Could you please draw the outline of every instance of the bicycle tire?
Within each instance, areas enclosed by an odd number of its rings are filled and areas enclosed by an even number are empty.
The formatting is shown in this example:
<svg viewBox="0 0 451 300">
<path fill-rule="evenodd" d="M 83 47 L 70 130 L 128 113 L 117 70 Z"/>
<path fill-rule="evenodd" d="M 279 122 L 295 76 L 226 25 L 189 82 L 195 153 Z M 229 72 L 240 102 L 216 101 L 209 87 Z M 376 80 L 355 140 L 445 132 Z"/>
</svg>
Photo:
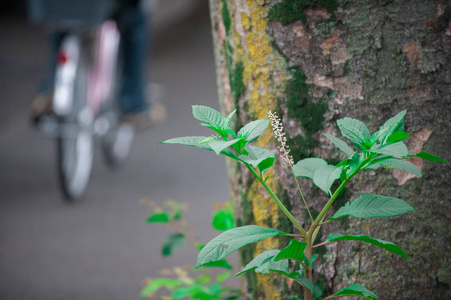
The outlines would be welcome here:
<svg viewBox="0 0 451 300">
<path fill-rule="evenodd" d="M 69 115 L 60 118 L 61 129 L 59 137 L 57 138 L 58 168 L 59 180 L 61 189 L 66 200 L 72 202 L 83 197 L 88 186 L 93 164 L 94 154 L 94 140 L 92 126 L 92 117 L 89 116 L 89 108 L 87 107 L 88 75 L 88 70 L 87 59 L 81 48 L 80 55 L 78 60 L 73 92 L 73 109 Z"/>
<path fill-rule="evenodd" d="M 109 98 L 104 108 L 109 116 L 110 123 L 109 130 L 102 136 L 102 150 L 105 161 L 108 166 L 114 169 L 119 167 L 126 161 L 130 154 L 135 134 L 134 128 L 129 124 L 122 122 L 118 100 L 121 85 L 123 62 L 123 46 L 121 42 L 118 42 L 117 47 L 112 88 L 110 92 Z"/>
</svg>

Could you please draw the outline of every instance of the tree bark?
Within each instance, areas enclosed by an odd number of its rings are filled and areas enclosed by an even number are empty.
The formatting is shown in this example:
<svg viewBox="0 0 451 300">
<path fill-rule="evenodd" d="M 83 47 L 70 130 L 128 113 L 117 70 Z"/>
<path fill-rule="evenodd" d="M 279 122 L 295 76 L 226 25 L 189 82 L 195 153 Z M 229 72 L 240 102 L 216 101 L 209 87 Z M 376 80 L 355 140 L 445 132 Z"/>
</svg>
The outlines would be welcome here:
<svg viewBox="0 0 451 300">
<path fill-rule="evenodd" d="M 277 111 L 284 124 L 294 161 L 313 156 L 323 158 L 335 164 L 344 158 L 320 133 L 339 134 L 334 124 L 338 118 L 350 117 L 362 120 L 373 132 L 387 120 L 401 110 L 409 108 L 405 121 L 406 131 L 414 133 L 407 142 L 409 150 L 414 153 L 422 150 L 436 154 L 450 162 L 451 54 L 451 3 L 443 1 L 406 0 L 340 0 L 282 0 L 210 0 L 210 5 L 220 103 L 224 114 L 237 109 L 236 128 L 252 120 L 266 118 L 267 111 Z M 365 220 L 349 218 L 334 225 L 324 225 L 321 240 L 331 232 L 366 235 L 397 243 L 407 252 L 408 262 L 380 249 L 357 242 L 344 242 L 323 247 L 313 274 L 327 295 L 358 281 L 378 294 L 380 299 L 451 299 L 451 213 L 450 192 L 451 174 L 449 166 L 418 159 L 411 160 L 424 171 L 421 179 L 402 172 L 384 169 L 365 173 L 353 180 L 334 208 L 354 199 L 364 192 L 369 192 L 398 197 L 408 202 L 419 211 L 394 218 Z M 247 170 L 229 161 L 229 176 L 239 225 L 255 224 L 293 232 L 292 227 L 263 189 Z M 298 286 L 278 275 L 265 275 L 248 272 L 244 284 L 247 299 L 279 299 L 302 295 Z M 268 173 L 270 185 L 301 222 L 308 223 L 309 219 L 289 170 L 279 160 Z M 241 252 L 241 264 L 245 264 L 262 251 L 283 247 L 287 241 L 274 238 L 262 241 Z M 326 202 L 326 197 L 307 180 L 301 180 L 301 187 L 314 214 L 319 212 Z M 256 144 L 278 153 L 272 133 L 268 130 Z"/>
</svg>

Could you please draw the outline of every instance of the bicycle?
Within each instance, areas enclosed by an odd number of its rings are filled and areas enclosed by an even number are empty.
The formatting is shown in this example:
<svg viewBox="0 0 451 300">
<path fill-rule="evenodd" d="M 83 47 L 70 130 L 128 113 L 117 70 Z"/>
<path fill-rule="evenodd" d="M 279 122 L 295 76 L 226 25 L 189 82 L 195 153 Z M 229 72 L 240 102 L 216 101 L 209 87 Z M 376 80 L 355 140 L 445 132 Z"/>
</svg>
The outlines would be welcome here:
<svg viewBox="0 0 451 300">
<path fill-rule="evenodd" d="M 38 128 L 45 133 L 56 138 L 58 155 L 58 171 L 60 186 L 66 200 L 73 201 L 82 198 L 87 188 L 92 170 L 96 140 L 100 140 L 104 156 L 109 166 L 116 167 L 123 163 L 129 154 L 134 137 L 134 130 L 131 125 L 121 122 L 116 99 L 118 82 L 120 81 L 120 41 L 121 35 L 115 21 L 110 18 L 113 1 L 85 0 L 70 1 L 52 0 L 28 0 L 31 19 L 36 22 L 43 22 L 46 27 L 65 31 L 58 47 L 53 85 L 52 106 L 53 114 L 38 120 Z"/>
</svg>

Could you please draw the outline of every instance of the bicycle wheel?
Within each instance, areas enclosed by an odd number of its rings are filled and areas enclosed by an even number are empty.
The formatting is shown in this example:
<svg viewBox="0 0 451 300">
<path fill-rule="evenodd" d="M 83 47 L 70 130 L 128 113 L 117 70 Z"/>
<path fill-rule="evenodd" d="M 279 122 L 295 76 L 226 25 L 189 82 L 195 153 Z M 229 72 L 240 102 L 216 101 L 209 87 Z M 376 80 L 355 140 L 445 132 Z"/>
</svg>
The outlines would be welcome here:
<svg viewBox="0 0 451 300">
<path fill-rule="evenodd" d="M 66 199 L 72 201 L 79 199 L 84 195 L 88 185 L 93 163 L 94 149 L 94 143 L 92 126 L 93 118 L 92 113 L 87 105 L 87 100 L 88 70 L 86 58 L 81 50 L 77 62 L 76 76 L 74 78 L 72 110 L 68 115 L 60 118 L 61 129 L 59 138 L 57 140 L 59 178 L 61 188 Z"/>
</svg>

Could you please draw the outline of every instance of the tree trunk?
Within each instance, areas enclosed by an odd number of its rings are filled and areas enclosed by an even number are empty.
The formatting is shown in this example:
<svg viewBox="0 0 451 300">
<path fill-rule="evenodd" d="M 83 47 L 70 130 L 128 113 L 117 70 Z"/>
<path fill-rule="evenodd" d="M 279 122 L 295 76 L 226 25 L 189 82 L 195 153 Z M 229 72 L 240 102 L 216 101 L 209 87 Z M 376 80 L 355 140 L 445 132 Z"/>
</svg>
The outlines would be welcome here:
<svg viewBox="0 0 451 300">
<path fill-rule="evenodd" d="M 220 104 L 225 114 L 237 109 L 237 128 L 250 121 L 265 118 L 268 111 L 277 111 L 284 124 L 294 161 L 310 156 L 321 157 L 335 164 L 343 159 L 333 145 L 321 136 L 322 132 L 339 135 L 334 123 L 339 118 L 350 117 L 362 120 L 373 132 L 387 120 L 401 110 L 409 108 L 405 121 L 406 131 L 414 133 L 407 142 L 410 151 L 415 153 L 422 150 L 436 154 L 450 161 L 451 47 L 451 3 L 442 1 L 337 0 L 210 0 Z M 326 295 L 357 281 L 376 292 L 380 299 L 451 299 L 451 237 L 450 168 L 444 164 L 412 159 L 423 171 L 424 177 L 420 179 L 402 172 L 383 169 L 364 173 L 352 181 L 334 209 L 365 192 L 371 192 L 398 197 L 408 202 L 419 211 L 394 218 L 365 220 L 349 218 L 334 225 L 324 225 L 323 239 L 330 232 L 364 234 L 399 244 L 407 252 L 408 262 L 376 247 L 356 242 L 344 242 L 324 247 L 314 271 L 317 283 L 323 287 Z M 292 231 L 292 227 L 263 189 L 247 170 L 229 161 L 229 175 L 239 224 L 254 224 Z M 244 283 L 247 299 L 280 299 L 302 294 L 300 288 L 278 275 L 265 275 L 248 272 Z M 292 210 L 293 215 L 303 222 L 310 222 L 292 177 L 280 160 L 267 174 L 271 186 Z M 241 263 L 245 264 L 262 251 L 283 247 L 286 241 L 274 238 L 263 241 L 241 252 Z M 301 180 L 301 186 L 315 214 L 326 204 L 326 197 L 307 180 Z M 258 145 L 278 153 L 272 133 L 268 130 L 258 141 Z"/>
</svg>

